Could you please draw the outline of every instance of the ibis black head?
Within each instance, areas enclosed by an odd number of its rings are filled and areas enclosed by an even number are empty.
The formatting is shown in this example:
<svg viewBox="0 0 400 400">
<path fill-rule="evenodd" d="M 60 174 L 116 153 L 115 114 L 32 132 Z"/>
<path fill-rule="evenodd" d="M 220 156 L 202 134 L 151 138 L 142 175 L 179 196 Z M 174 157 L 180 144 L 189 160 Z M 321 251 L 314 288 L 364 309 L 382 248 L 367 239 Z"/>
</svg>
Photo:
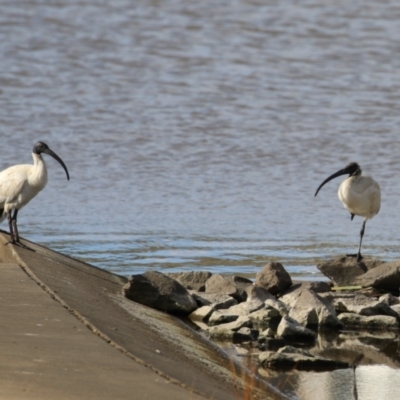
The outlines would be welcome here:
<svg viewBox="0 0 400 400">
<path fill-rule="evenodd" d="M 39 141 L 34 145 L 33 149 L 33 153 L 39 155 L 42 153 L 48 154 L 58 161 L 66 172 L 67 178 L 69 181 L 69 173 L 66 166 L 62 160 L 56 153 L 52 151 L 46 143 Z"/>
<path fill-rule="evenodd" d="M 349 176 L 354 176 L 361 175 L 361 170 L 360 166 L 356 163 L 355 162 L 351 162 L 344 168 L 338 171 L 330 176 L 322 182 L 315 193 L 316 197 L 319 191 L 326 183 L 335 178 L 339 176 L 349 174 Z"/>
</svg>

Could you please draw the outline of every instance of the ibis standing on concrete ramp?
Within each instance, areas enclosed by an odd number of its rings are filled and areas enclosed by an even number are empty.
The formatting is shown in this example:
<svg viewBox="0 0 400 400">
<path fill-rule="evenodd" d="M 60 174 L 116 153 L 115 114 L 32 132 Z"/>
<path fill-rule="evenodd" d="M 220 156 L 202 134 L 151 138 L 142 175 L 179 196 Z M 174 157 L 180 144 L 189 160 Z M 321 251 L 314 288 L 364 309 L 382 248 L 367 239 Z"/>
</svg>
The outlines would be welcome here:
<svg viewBox="0 0 400 400">
<path fill-rule="evenodd" d="M 343 181 L 339 187 L 338 196 L 343 205 L 351 214 L 351 219 L 352 221 L 355 215 L 364 217 L 363 224 L 360 233 L 360 239 L 358 253 L 350 256 L 357 256 L 357 261 L 361 261 L 362 257 L 361 252 L 361 246 L 367 220 L 372 218 L 378 213 L 380 208 L 381 196 L 379 184 L 375 180 L 368 176 L 361 176 L 362 171 L 358 163 L 352 162 L 323 181 L 316 191 L 315 197 L 324 184 L 335 178 L 342 175 L 349 174 L 349 177 Z"/>
<path fill-rule="evenodd" d="M 47 172 L 46 165 L 42 157 L 42 153 L 48 154 L 58 161 L 64 169 L 69 181 L 69 174 L 67 168 L 61 158 L 48 147 L 48 145 L 42 142 L 39 142 L 34 145 L 32 154 L 34 162 L 33 165 L 16 165 L 8 168 L 0 172 L 0 222 L 7 217 L 10 231 L 11 243 L 21 245 L 17 227 L 17 215 L 19 210 L 23 207 L 44 188 L 47 182 Z"/>
</svg>

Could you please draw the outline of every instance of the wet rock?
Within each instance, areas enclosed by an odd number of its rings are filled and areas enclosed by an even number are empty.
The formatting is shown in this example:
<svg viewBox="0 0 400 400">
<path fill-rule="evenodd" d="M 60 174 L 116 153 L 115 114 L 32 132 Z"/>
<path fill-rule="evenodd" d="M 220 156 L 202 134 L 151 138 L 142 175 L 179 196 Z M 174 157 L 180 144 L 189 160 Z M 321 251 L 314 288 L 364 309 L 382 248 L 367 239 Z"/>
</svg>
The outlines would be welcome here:
<svg viewBox="0 0 400 400">
<path fill-rule="evenodd" d="M 227 339 L 232 339 L 235 331 L 237 331 L 243 327 L 251 327 L 251 323 L 249 318 L 245 316 L 240 316 L 236 321 L 222 324 L 210 327 L 206 330 L 212 339 L 220 339 L 218 340 Z"/>
<path fill-rule="evenodd" d="M 123 290 L 124 295 L 129 299 L 144 305 L 163 311 L 174 314 L 182 314 L 187 315 L 194 311 L 197 307 L 197 303 L 193 298 L 181 284 L 175 280 L 159 272 L 153 271 L 148 271 L 143 274 L 133 275 L 129 278 L 128 283 L 124 285 Z"/>
<path fill-rule="evenodd" d="M 220 324 L 224 324 L 235 321 L 239 318 L 239 314 L 229 312 L 229 310 L 218 310 L 213 312 L 209 318 L 208 323 L 211 326 L 219 325 Z"/>
<path fill-rule="evenodd" d="M 210 278 L 212 274 L 207 271 L 194 271 L 192 272 L 185 272 L 171 273 L 165 274 L 168 276 L 176 280 L 184 286 L 188 290 L 195 290 L 201 292 L 205 290 L 205 282 Z"/>
<path fill-rule="evenodd" d="M 294 369 L 308 371 L 329 371 L 342 368 L 349 368 L 349 364 L 344 362 L 317 357 L 309 356 L 304 354 L 284 352 L 264 352 L 259 355 L 259 363 L 265 368 L 277 370 L 290 370 Z"/>
<path fill-rule="evenodd" d="M 212 305 L 215 310 L 226 309 L 238 303 L 234 298 L 226 294 L 212 293 L 196 292 L 192 292 L 191 295 L 196 301 L 199 306 Z"/>
<path fill-rule="evenodd" d="M 343 313 L 338 316 L 338 319 L 344 324 L 345 328 L 370 329 L 396 329 L 400 326 L 397 318 L 390 316 L 379 315 L 373 316 L 364 316 L 353 313 Z"/>
<path fill-rule="evenodd" d="M 316 334 L 311 330 L 303 326 L 293 319 L 289 317 L 283 317 L 277 328 L 277 336 L 286 340 L 300 343 L 309 342 L 313 342 L 316 338 Z"/>
<path fill-rule="evenodd" d="M 287 345 L 277 351 L 278 353 L 283 354 L 299 354 L 304 355 L 308 357 L 313 357 L 313 355 L 305 350 L 300 348 L 295 347 L 291 345 Z"/>
<path fill-rule="evenodd" d="M 273 329 L 269 328 L 268 328 L 264 330 L 259 334 L 259 340 L 263 338 L 274 338 L 275 336 L 275 331 Z"/>
<path fill-rule="evenodd" d="M 339 329 L 342 325 L 336 316 L 336 313 L 332 305 L 327 301 L 314 292 L 304 288 L 301 292 L 295 303 L 289 313 L 289 316 L 304 326 L 309 326 Z"/>
<path fill-rule="evenodd" d="M 357 277 L 354 282 L 358 285 L 367 286 L 371 286 L 377 289 L 383 289 L 389 291 L 394 291 L 397 293 L 399 292 L 400 282 L 400 259 L 392 262 L 388 262 L 380 265 Z"/>
<path fill-rule="evenodd" d="M 249 318 L 254 322 L 264 321 L 268 322 L 273 319 L 276 318 L 281 318 L 279 311 L 272 307 L 268 307 L 270 308 L 264 308 L 253 312 L 249 314 Z"/>
<path fill-rule="evenodd" d="M 233 336 L 233 340 L 235 343 L 239 342 L 256 340 L 258 336 L 258 331 L 250 328 L 248 327 L 243 327 L 238 330 L 239 331 L 234 332 Z"/>
<path fill-rule="evenodd" d="M 249 316 L 253 326 L 259 329 L 264 330 L 272 325 L 276 327 L 280 321 L 281 317 L 279 311 L 274 308 L 269 307 L 250 313 Z"/>
<path fill-rule="evenodd" d="M 281 338 L 274 338 L 263 336 L 260 335 L 258 339 L 258 348 L 262 351 L 268 350 L 275 351 L 287 345 L 287 341 Z"/>
<path fill-rule="evenodd" d="M 268 290 L 272 294 L 277 294 L 287 289 L 292 286 L 292 281 L 290 276 L 284 268 L 282 264 L 277 262 L 272 262 L 274 263 L 267 264 L 262 270 L 257 273 L 255 282 L 256 286 L 262 287 Z"/>
<path fill-rule="evenodd" d="M 376 259 L 364 258 L 361 262 L 357 262 L 355 257 L 340 256 L 340 257 L 323 262 L 317 265 L 317 268 L 326 276 L 330 279 L 338 286 L 344 286 L 355 285 L 355 278 L 370 270 L 375 268 L 383 263 L 383 261 Z"/>
<path fill-rule="evenodd" d="M 214 308 L 211 306 L 203 306 L 199 308 L 198 308 L 192 312 L 189 316 L 189 318 L 193 321 L 207 321 L 210 316 L 214 311 Z"/>
<path fill-rule="evenodd" d="M 234 298 L 238 301 L 242 301 L 241 294 L 239 290 L 232 281 L 227 279 L 223 276 L 219 274 L 214 274 L 206 281 L 205 288 L 205 293 L 213 293 L 226 294 Z"/>
<path fill-rule="evenodd" d="M 389 293 L 388 293 L 379 297 L 379 301 L 387 304 L 390 306 L 398 304 L 400 304 L 400 299 L 397 297 Z"/>
</svg>

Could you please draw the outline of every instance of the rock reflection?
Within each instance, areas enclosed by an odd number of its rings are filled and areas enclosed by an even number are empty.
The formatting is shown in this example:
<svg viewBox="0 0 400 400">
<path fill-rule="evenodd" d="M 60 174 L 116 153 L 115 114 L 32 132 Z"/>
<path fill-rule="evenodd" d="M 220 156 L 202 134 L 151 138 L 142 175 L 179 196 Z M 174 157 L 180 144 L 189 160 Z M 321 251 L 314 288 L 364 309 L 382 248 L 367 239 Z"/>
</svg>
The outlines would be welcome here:
<svg viewBox="0 0 400 400">
<path fill-rule="evenodd" d="M 400 389 L 400 332 L 367 332 L 340 331 L 342 332 L 320 332 L 314 345 L 306 347 L 307 351 L 313 355 L 346 362 L 352 365 L 356 363 L 355 373 L 351 368 L 326 372 L 310 372 L 293 370 L 289 371 L 278 371 L 261 368 L 257 364 L 259 350 L 253 348 L 249 343 L 227 348 L 225 350 L 249 367 L 250 366 L 257 371 L 259 376 L 278 389 L 291 399 L 314 400 L 343 400 L 354 399 L 354 387 L 356 386 L 359 400 L 397 400 Z"/>
</svg>

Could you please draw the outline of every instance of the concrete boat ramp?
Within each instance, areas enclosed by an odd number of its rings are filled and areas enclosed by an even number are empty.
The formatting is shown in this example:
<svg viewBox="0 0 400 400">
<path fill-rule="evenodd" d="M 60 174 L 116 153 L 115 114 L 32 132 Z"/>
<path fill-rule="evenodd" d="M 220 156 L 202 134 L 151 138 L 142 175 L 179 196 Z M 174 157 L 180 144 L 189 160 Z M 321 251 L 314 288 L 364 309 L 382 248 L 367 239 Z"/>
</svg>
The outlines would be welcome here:
<svg viewBox="0 0 400 400">
<path fill-rule="evenodd" d="M 268 399 L 283 398 L 264 382 L 249 377 L 241 367 L 235 364 L 216 346 L 188 327 L 177 318 L 157 311 L 128 300 L 121 295 L 121 288 L 127 279 L 23 240 L 28 249 L 8 244 L 9 235 L 0 231 L 0 272 L 1 276 L 0 295 L 0 399 L 10 400 L 83 399 L 112 399 L 211 400 Z"/>
</svg>

